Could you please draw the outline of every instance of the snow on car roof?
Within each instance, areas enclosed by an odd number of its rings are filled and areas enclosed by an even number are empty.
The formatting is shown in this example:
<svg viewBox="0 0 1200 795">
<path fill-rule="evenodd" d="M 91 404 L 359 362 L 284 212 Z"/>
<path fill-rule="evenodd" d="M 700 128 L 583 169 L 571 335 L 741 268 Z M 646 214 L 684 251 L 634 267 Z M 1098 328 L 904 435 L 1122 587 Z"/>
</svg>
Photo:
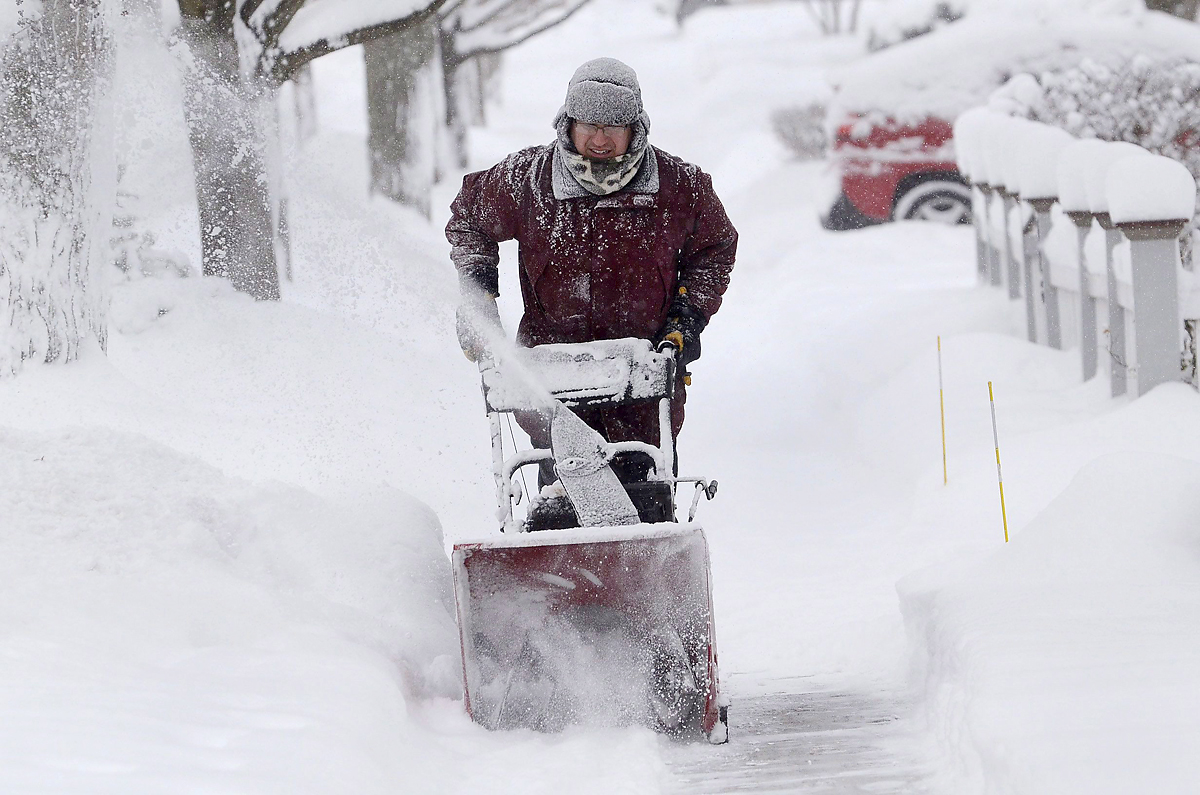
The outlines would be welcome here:
<svg viewBox="0 0 1200 795">
<path fill-rule="evenodd" d="M 838 90 L 834 105 L 842 114 L 882 114 L 904 122 L 916 122 L 931 115 L 951 120 L 967 108 L 984 103 L 990 93 L 1015 74 L 1025 72 L 1036 74 L 1077 65 L 1084 57 L 1110 64 L 1141 52 L 1163 57 L 1200 55 L 1200 25 L 1157 12 L 1098 16 L 1031 15 L 1016 20 L 1011 13 L 977 13 L 936 31 L 863 58 L 835 72 L 831 77 Z"/>
</svg>

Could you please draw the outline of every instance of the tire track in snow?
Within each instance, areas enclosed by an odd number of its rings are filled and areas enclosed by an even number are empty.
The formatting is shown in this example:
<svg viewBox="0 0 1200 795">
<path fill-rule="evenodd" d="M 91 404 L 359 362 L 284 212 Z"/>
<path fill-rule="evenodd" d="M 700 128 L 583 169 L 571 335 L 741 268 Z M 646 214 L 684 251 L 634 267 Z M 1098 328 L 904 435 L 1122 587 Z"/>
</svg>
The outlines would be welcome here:
<svg viewBox="0 0 1200 795">
<path fill-rule="evenodd" d="M 671 743 L 662 753 L 673 778 L 668 791 L 696 795 L 749 792 L 866 794 L 927 792 L 928 769 L 912 749 L 907 703 L 892 692 L 825 691 L 768 693 L 736 698 L 730 708 L 730 742 L 723 746 Z"/>
</svg>

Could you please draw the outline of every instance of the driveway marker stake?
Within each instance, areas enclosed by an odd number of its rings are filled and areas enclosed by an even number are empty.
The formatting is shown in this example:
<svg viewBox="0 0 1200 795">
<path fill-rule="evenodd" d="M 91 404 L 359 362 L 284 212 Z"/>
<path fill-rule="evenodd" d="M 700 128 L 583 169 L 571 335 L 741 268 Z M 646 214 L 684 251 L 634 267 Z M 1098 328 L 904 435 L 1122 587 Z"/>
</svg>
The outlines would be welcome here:
<svg viewBox="0 0 1200 795">
<path fill-rule="evenodd" d="M 994 441 L 996 454 L 997 470 L 1005 540 L 1008 544 L 1009 539 L 1004 498 L 1003 483 L 998 442 L 998 436 L 992 383 L 990 380 L 988 383 Z"/>
<path fill-rule="evenodd" d="M 941 418 L 941 424 L 943 463 L 943 480 L 945 486 L 948 482 L 946 447 L 945 423 L 944 408 L 944 399 L 940 334 L 937 338 L 938 365 L 939 399 Z"/>
</svg>

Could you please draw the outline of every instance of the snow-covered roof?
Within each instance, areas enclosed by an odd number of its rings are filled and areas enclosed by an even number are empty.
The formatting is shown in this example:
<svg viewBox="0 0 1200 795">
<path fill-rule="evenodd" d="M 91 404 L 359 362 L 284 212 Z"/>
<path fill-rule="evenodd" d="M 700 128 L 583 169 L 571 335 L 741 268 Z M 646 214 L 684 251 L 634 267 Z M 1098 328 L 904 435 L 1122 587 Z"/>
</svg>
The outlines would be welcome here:
<svg viewBox="0 0 1200 795">
<path fill-rule="evenodd" d="M 1051 14 L 1021 16 L 991 11 L 973 14 L 938 31 L 870 55 L 835 72 L 831 77 L 839 90 L 834 104 L 843 114 L 880 112 L 902 121 L 917 121 L 930 115 L 951 120 L 968 107 L 985 103 L 989 94 L 1015 74 L 1025 72 L 1036 74 L 1077 65 L 1084 57 L 1109 64 L 1139 53 L 1200 58 L 1200 25 L 1157 12 L 1089 16 Z"/>
</svg>

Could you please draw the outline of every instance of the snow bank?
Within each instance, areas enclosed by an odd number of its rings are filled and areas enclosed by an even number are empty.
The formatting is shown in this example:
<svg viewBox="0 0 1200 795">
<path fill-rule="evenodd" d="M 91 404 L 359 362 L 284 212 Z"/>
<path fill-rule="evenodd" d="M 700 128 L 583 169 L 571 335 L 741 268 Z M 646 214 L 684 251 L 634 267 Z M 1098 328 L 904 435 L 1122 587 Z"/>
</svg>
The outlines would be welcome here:
<svg viewBox="0 0 1200 795">
<path fill-rule="evenodd" d="M 24 684 L 6 697 L 0 739 L 0 788 L 7 792 L 49 786 L 57 792 L 94 791 L 98 775 L 111 791 L 152 791 L 169 781 L 180 790 L 211 782 L 219 769 L 230 788 L 256 792 L 256 779 L 290 792 L 392 792 L 381 784 L 406 768 L 427 769 L 432 763 L 404 747 L 417 739 L 405 706 L 405 695 L 453 690 L 455 642 L 445 559 L 434 515 L 409 497 L 382 487 L 330 501 L 293 487 L 245 482 L 136 434 L 92 428 L 36 433 L 0 429 L 0 573 L 6 592 L 0 608 L 0 678 Z"/>
<path fill-rule="evenodd" d="M 1196 183 L 1188 169 L 1177 161 L 1163 156 L 1150 154 L 1143 156 L 1136 155 L 1118 160 L 1107 170 L 1105 189 L 1110 215 L 1115 223 L 1190 219 L 1195 211 Z"/>
<path fill-rule="evenodd" d="M 1102 152 L 1107 150 L 1107 143 L 1096 139 L 1077 140 L 1065 147 L 1059 157 L 1055 176 L 1059 190 L 1058 199 L 1063 210 L 1069 212 L 1090 212 L 1090 208 L 1087 189 L 1087 183 L 1090 173 L 1104 171 Z"/>
<path fill-rule="evenodd" d="M 904 122 L 917 122 L 930 116 L 951 120 L 966 109 L 983 103 L 991 92 L 1016 73 L 1038 74 L 1075 65 L 1086 56 L 1102 64 L 1123 61 L 1140 52 L 1153 52 L 1162 56 L 1190 56 L 1200 44 L 1200 32 L 1194 24 L 1160 13 L 1096 16 L 1065 10 L 1044 8 L 1041 12 L 1019 13 L 998 4 L 993 8 L 973 11 L 964 19 L 927 36 L 923 36 L 876 53 L 834 73 L 831 78 L 838 87 L 835 116 L 872 112 Z"/>
<path fill-rule="evenodd" d="M 1200 464 L 1160 454 L 1127 452 L 1101 457 L 1082 469 L 1067 488 L 1007 545 L 969 565 L 926 570 L 903 579 L 898 587 L 910 636 L 919 644 L 931 728 L 944 744 L 950 763 L 941 783 L 954 792 L 1089 793 L 1188 792 L 1200 778 L 1200 686 L 1194 674 L 1200 664 L 1200 533 L 1194 520 L 1200 509 Z M 1154 409 L 1179 408 L 1179 394 L 1161 396 Z"/>
<path fill-rule="evenodd" d="M 1050 8 L 1043 0 L 891 0 L 879 3 L 877 7 L 862 9 L 869 14 L 868 42 L 878 48 L 891 45 L 927 30 L 936 30 L 950 23 L 946 20 L 947 12 L 954 18 L 999 10 L 1011 15 L 1044 19 L 1052 15 L 1065 13 L 1098 15 L 1105 14 L 1132 14 L 1146 11 L 1141 0 L 1056 0 Z"/>
</svg>

